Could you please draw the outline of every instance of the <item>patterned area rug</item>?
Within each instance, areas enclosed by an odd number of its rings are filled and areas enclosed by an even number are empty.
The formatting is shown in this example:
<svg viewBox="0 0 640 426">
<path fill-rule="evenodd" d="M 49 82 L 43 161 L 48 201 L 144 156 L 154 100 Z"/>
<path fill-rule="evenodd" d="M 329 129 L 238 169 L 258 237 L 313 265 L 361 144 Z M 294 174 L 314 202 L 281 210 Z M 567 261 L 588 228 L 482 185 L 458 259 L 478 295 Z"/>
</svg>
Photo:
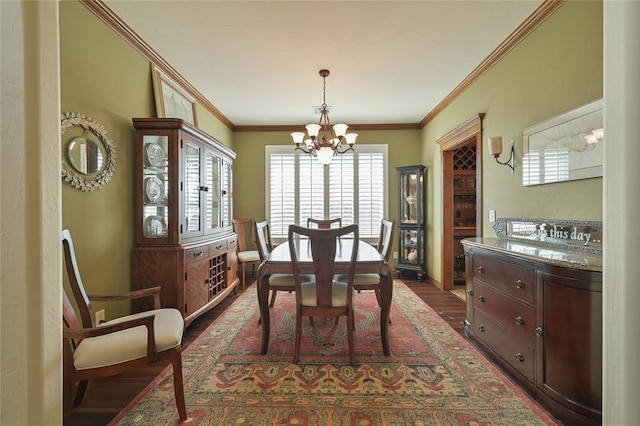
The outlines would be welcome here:
<svg viewBox="0 0 640 426">
<path fill-rule="evenodd" d="M 259 325 L 255 286 L 249 289 L 196 340 L 183 353 L 183 364 L 188 423 L 199 425 L 549 425 L 556 424 L 515 386 L 400 281 L 396 279 L 389 331 L 391 357 L 383 356 L 379 330 L 379 310 L 372 291 L 357 294 L 355 299 L 356 321 L 355 349 L 357 366 L 349 366 L 344 317 L 336 326 L 333 319 L 314 318 L 314 328 L 305 319 L 301 358 L 298 365 L 291 364 L 295 318 L 294 294 L 279 293 L 271 315 L 271 337 L 267 355 L 260 355 L 261 329 Z M 126 425 L 166 425 L 179 423 L 174 401 L 170 366 L 134 400 L 111 424 Z"/>
</svg>

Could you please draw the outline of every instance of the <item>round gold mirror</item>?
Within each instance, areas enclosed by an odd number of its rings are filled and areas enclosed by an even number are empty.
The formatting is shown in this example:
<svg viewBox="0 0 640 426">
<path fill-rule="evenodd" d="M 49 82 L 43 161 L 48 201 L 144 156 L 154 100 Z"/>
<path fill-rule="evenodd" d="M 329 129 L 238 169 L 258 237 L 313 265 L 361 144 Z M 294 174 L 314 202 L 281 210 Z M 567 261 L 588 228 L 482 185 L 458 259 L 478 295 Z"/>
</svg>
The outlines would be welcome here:
<svg viewBox="0 0 640 426">
<path fill-rule="evenodd" d="M 91 191 L 100 189 L 109 182 L 115 172 L 117 155 L 113 143 L 104 127 L 89 117 L 74 113 L 67 113 L 62 116 L 61 126 L 63 147 L 62 174 L 63 178 L 73 186 L 84 191 Z"/>
</svg>

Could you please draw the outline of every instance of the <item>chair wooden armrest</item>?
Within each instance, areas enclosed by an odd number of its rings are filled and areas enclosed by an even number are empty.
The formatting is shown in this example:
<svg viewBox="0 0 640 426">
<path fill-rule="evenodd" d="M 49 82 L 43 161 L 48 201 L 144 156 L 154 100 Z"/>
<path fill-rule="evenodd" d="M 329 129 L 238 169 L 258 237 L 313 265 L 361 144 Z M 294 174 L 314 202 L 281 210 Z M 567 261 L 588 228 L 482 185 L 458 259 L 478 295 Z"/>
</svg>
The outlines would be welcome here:
<svg viewBox="0 0 640 426">
<path fill-rule="evenodd" d="M 153 309 L 158 309 L 161 307 L 160 300 L 160 296 L 161 286 L 131 291 L 117 294 L 107 295 L 86 295 L 92 301 L 101 301 L 105 302 L 114 301 L 129 300 L 147 297 L 153 297 L 154 301 Z"/>
<path fill-rule="evenodd" d="M 168 360 L 172 365 L 174 391 L 176 406 L 180 420 L 185 421 L 187 417 L 182 374 L 182 358 L 181 345 L 184 329 L 184 319 L 177 309 L 160 309 L 160 286 L 110 295 L 87 295 L 81 280 L 73 243 L 69 230 L 64 229 L 61 233 L 65 267 L 75 304 L 69 299 L 67 291 L 63 291 L 62 305 L 63 321 L 63 424 L 68 422 L 72 407 L 79 406 L 85 397 L 90 380 L 111 376 L 132 370 L 142 368 L 159 360 Z M 136 299 L 144 297 L 153 297 L 155 311 L 134 314 L 112 320 L 101 326 L 96 326 L 90 299 L 106 302 Z M 135 327 L 146 327 L 146 340 L 140 329 Z"/>
<path fill-rule="evenodd" d="M 154 327 L 153 326 L 155 315 L 151 314 L 146 316 L 136 318 L 124 321 L 97 327 L 76 329 L 65 327 L 63 329 L 63 337 L 70 339 L 80 339 L 100 336 L 123 330 L 141 326 L 145 326 L 147 330 L 147 363 L 153 363 L 157 362 L 157 352 L 156 348 Z"/>
</svg>

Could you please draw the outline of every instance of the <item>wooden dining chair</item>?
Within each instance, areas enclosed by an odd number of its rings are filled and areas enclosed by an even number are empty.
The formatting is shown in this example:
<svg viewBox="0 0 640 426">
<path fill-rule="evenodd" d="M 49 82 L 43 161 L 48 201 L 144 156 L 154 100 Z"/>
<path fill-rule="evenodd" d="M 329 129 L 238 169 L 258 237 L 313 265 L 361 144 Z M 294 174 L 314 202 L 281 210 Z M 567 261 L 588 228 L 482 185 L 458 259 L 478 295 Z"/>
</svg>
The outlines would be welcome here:
<svg viewBox="0 0 640 426">
<path fill-rule="evenodd" d="M 79 271 L 70 232 L 62 230 L 62 241 L 67 275 L 77 310 L 64 290 L 63 297 L 63 423 L 67 424 L 72 408 L 81 404 L 87 392 L 90 380 L 116 375 L 128 371 L 141 369 L 160 360 L 168 359 L 172 363 L 175 400 L 180 420 L 187 420 L 183 383 L 181 345 L 184 327 L 183 317 L 178 310 L 171 308 L 160 309 L 160 286 L 116 295 L 102 296 L 87 295 Z M 90 300 L 99 301 L 111 301 L 128 300 L 150 296 L 154 302 L 154 310 L 134 314 L 97 324 Z"/>
<path fill-rule="evenodd" d="M 242 269 L 242 277 L 241 282 L 243 290 L 246 282 L 246 268 L 250 265 L 252 269 L 252 275 L 255 275 L 255 266 L 260 264 L 261 261 L 259 253 L 255 246 L 255 222 L 253 218 L 246 219 L 233 219 L 234 229 L 237 235 L 237 252 L 238 264 Z"/>
<path fill-rule="evenodd" d="M 295 342 L 293 363 L 299 363 L 302 333 L 302 320 L 304 316 L 317 317 L 346 317 L 347 337 L 350 363 L 354 365 L 354 334 L 355 324 L 353 306 L 353 280 L 355 271 L 359 240 L 358 224 L 339 228 L 329 229 L 317 229 L 307 228 L 296 225 L 289 225 L 288 242 L 296 290 L 296 313 Z M 334 280 L 335 258 L 339 238 L 352 233 L 353 239 L 342 239 L 341 244 L 352 244 L 350 263 L 346 282 L 339 282 Z M 313 281 L 306 283 L 302 283 L 297 251 L 300 245 L 296 242 L 301 236 L 309 238 L 314 277 Z"/>
<path fill-rule="evenodd" d="M 307 227 L 310 228 L 314 225 L 319 229 L 330 229 L 333 224 L 337 224 L 338 227 L 342 227 L 342 218 L 325 219 L 321 219 L 307 218 Z"/>
<path fill-rule="evenodd" d="M 388 263 L 392 249 L 393 239 L 395 232 L 395 220 L 391 221 L 383 219 L 381 221 L 379 237 L 377 244 L 377 249 Z M 379 306 L 382 306 L 380 295 L 381 278 L 379 274 L 373 273 L 369 273 L 365 274 L 356 274 L 354 277 L 354 289 L 358 292 L 369 290 L 375 291 L 376 296 Z M 345 280 L 347 276 L 339 274 L 336 278 L 336 280 Z"/>
<path fill-rule="evenodd" d="M 271 298 L 268 306 L 273 307 L 276 299 L 277 291 L 286 291 L 290 292 L 295 291 L 295 284 L 293 274 L 273 274 L 269 276 L 269 288 L 271 292 Z M 273 248 L 270 235 L 268 221 L 255 222 L 255 227 L 256 243 L 261 260 L 264 261 L 268 256 Z M 307 282 L 311 281 L 312 277 L 308 275 L 301 275 L 301 282 Z"/>
</svg>

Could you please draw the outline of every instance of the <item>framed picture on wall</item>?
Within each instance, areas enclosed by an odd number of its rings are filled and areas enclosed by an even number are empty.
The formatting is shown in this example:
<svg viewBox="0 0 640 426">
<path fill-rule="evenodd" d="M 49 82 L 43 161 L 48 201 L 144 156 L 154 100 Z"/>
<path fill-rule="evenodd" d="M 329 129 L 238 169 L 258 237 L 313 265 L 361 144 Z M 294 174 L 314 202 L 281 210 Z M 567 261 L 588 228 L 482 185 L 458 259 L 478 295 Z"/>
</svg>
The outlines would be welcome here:
<svg viewBox="0 0 640 426">
<path fill-rule="evenodd" d="M 197 126 L 197 119 L 195 99 L 191 95 L 168 76 L 154 65 L 152 65 L 152 74 L 157 116 L 160 118 L 180 118 L 193 125 Z"/>
</svg>

